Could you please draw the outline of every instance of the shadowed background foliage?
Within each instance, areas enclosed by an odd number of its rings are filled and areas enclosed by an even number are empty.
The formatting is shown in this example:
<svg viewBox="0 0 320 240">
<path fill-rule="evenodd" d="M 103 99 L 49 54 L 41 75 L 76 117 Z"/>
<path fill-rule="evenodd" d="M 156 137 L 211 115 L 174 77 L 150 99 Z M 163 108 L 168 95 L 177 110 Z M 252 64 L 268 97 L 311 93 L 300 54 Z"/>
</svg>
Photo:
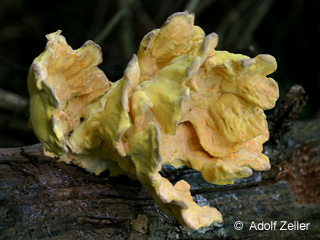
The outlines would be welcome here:
<svg viewBox="0 0 320 240">
<path fill-rule="evenodd" d="M 278 64 L 278 70 L 271 76 L 278 82 L 282 96 L 294 83 L 301 84 L 306 90 L 309 96 L 309 100 L 300 117 L 302 119 L 308 119 L 320 116 L 320 71 L 319 50 L 320 20 L 319 16 L 320 6 L 320 1 L 312 0 L 308 1 L 302 0 L 283 1 L 267 0 L 172 0 L 122 0 L 116 1 L 106 0 L 50 1 L 0 0 L 0 147 L 19 146 L 38 142 L 33 135 L 32 131 L 27 127 L 28 111 L 28 95 L 26 80 L 29 67 L 32 62 L 44 49 L 46 42 L 45 35 L 54 31 L 61 29 L 69 44 L 75 49 L 79 48 L 85 41 L 90 39 L 99 44 L 102 48 L 104 60 L 100 67 L 111 81 L 116 81 L 121 77 L 125 68 L 133 53 L 137 52 L 141 40 L 146 33 L 153 29 L 161 26 L 168 16 L 175 12 L 187 10 L 196 14 L 195 23 L 204 29 L 206 33 L 216 32 L 219 36 L 218 49 L 247 55 L 253 57 L 261 53 L 267 53 L 276 57 Z"/>
</svg>

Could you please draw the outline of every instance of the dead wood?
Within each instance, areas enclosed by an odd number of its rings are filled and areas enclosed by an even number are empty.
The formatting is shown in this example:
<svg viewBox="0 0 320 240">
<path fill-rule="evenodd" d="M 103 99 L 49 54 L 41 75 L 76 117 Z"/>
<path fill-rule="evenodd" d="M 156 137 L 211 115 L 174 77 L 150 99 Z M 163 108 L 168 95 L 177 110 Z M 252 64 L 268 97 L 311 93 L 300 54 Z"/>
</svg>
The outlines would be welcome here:
<svg viewBox="0 0 320 240">
<path fill-rule="evenodd" d="M 104 179 L 103 176 L 95 176 L 76 166 L 60 163 L 55 159 L 44 156 L 40 144 L 18 148 L 10 148 L 0 149 L 0 239 L 147 239 L 251 239 L 306 238 L 311 239 L 320 238 L 320 177 L 320 119 L 298 122 L 286 121 L 283 117 L 272 123 L 278 128 L 271 130 L 278 139 L 271 139 L 265 147 L 264 151 L 269 156 L 273 166 L 270 171 L 262 174 L 257 172 L 250 178 L 239 180 L 233 185 L 217 186 L 206 183 L 197 172 L 185 168 L 176 170 L 167 168 L 162 171 L 173 183 L 183 178 L 191 184 L 191 191 L 198 205 L 208 205 L 217 207 L 225 219 L 223 224 L 214 224 L 210 227 L 196 231 L 191 231 L 179 225 L 174 217 L 168 217 L 156 206 L 152 198 L 139 182 L 122 177 Z M 279 230 L 282 225 L 280 221 L 310 223 L 308 230 Z M 268 231 L 248 230 L 253 222 L 257 224 L 262 222 L 267 223 L 277 221 L 277 229 Z M 243 230 L 236 230 L 233 225 L 237 221 L 243 221 Z"/>
</svg>

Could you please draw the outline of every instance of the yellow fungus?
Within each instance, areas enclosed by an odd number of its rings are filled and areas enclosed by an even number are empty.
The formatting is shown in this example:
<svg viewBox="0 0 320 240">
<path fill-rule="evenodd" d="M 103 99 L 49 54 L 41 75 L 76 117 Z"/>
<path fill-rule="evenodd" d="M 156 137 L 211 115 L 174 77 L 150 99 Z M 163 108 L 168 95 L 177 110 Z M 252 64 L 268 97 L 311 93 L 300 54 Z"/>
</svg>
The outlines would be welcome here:
<svg viewBox="0 0 320 240">
<path fill-rule="evenodd" d="M 232 184 L 235 179 L 251 176 L 252 170 L 263 171 L 268 170 L 270 166 L 268 158 L 261 153 L 263 143 L 268 140 L 269 135 L 264 110 L 274 107 L 279 94 L 277 83 L 266 76 L 276 70 L 276 60 L 270 55 L 260 55 L 252 59 L 243 55 L 214 50 L 218 42 L 218 35 L 213 33 L 206 36 L 203 30 L 194 24 L 194 16 L 186 12 L 171 15 L 160 29 L 153 30 L 143 38 L 137 56 L 133 55 L 121 79 L 114 83 L 110 83 L 102 71 L 96 67 L 102 62 L 101 48 L 89 40 L 80 49 L 74 50 L 67 44 L 60 31 L 47 35 L 48 42 L 45 51 L 35 59 L 30 69 L 28 84 L 30 95 L 30 121 L 36 135 L 43 144 L 46 155 L 60 156 L 60 161 L 76 164 L 95 174 L 108 170 L 111 176 L 125 174 L 134 179 L 138 179 L 149 192 L 162 210 L 169 215 L 174 215 L 180 223 L 192 229 L 209 226 L 213 221 L 222 222 L 222 216 L 218 210 L 209 206 L 200 207 L 192 200 L 189 184 L 182 179 L 174 185 L 159 173 L 163 165 L 177 167 L 186 166 L 200 172 L 207 182 L 217 184 Z"/>
</svg>

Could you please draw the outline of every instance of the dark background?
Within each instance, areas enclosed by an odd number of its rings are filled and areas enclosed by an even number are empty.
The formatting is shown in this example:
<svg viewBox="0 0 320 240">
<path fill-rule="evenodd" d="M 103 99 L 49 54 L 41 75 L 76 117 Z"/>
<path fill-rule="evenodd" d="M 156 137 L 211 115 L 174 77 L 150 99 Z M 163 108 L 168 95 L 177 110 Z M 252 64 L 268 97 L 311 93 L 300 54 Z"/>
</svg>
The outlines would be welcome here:
<svg viewBox="0 0 320 240">
<path fill-rule="evenodd" d="M 125 68 L 133 53 L 137 52 L 141 40 L 146 33 L 153 29 L 161 26 L 168 16 L 175 12 L 187 10 L 195 13 L 196 17 L 195 23 L 205 30 L 207 34 L 214 32 L 219 34 L 218 50 L 225 50 L 235 53 L 242 53 L 252 57 L 262 53 L 272 54 L 278 61 L 278 69 L 272 76 L 278 83 L 282 95 L 295 83 L 302 84 L 309 96 L 308 102 L 300 116 L 301 120 L 320 117 L 320 69 L 319 65 L 320 1 L 304 0 L 279 1 L 271 0 L 174 0 L 132 0 L 50 1 L 0 0 L 0 90 L 6 90 L 6 93 L 14 93 L 21 97 L 21 102 L 27 102 L 28 94 L 26 82 L 28 69 L 34 58 L 44 51 L 46 42 L 45 35 L 61 29 L 69 44 L 75 49 L 79 48 L 86 40 L 92 39 L 102 47 L 104 60 L 100 67 L 111 81 L 116 81 L 121 77 Z M 16 146 L 36 143 L 37 141 L 32 132 L 27 126 L 28 108 L 5 107 L 0 102 L 0 147 Z"/>
</svg>

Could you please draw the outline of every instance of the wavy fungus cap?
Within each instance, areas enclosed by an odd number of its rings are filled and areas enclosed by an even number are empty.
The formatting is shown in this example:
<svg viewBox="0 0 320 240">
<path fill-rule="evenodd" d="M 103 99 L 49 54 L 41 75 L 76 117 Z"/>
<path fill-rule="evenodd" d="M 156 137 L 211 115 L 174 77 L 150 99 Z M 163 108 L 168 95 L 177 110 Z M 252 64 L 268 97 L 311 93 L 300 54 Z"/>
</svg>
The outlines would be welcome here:
<svg viewBox="0 0 320 240">
<path fill-rule="evenodd" d="M 28 87 L 30 95 L 30 121 L 37 137 L 44 145 L 46 149 L 56 155 L 60 155 L 68 151 L 66 146 L 67 136 L 73 129 L 79 125 L 88 103 L 104 94 L 110 86 L 110 83 L 103 72 L 96 67 L 102 62 L 102 53 L 100 47 L 91 41 L 87 41 L 80 49 L 74 50 L 68 45 L 64 37 L 60 35 L 61 30 L 46 36 L 48 41 L 44 52 L 36 58 L 31 66 L 28 77 Z"/>
<path fill-rule="evenodd" d="M 138 52 L 129 63 L 122 78 L 114 83 L 110 83 L 101 70 L 96 67 L 102 62 L 101 48 L 91 41 L 87 41 L 79 50 L 73 50 L 66 42 L 60 31 L 47 35 L 48 42 L 45 50 L 32 64 L 28 78 L 28 86 L 30 94 L 30 121 L 36 135 L 43 144 L 46 154 L 59 156 L 61 161 L 76 164 L 97 175 L 108 169 L 112 177 L 122 174 L 138 180 L 149 192 L 162 210 L 169 215 L 174 215 L 180 223 L 192 229 L 208 226 L 214 221 L 222 223 L 222 216 L 217 209 L 207 206 L 200 207 L 194 202 L 190 193 L 190 185 L 182 179 L 174 185 L 159 173 L 163 165 L 177 167 L 186 166 L 199 171 L 207 182 L 217 184 L 232 184 L 235 179 L 251 176 L 252 170 L 263 171 L 268 170 L 270 166 L 268 158 L 261 153 L 263 143 L 268 140 L 269 135 L 264 110 L 274 107 L 279 94 L 276 82 L 266 76 L 276 70 L 276 61 L 271 55 L 260 55 L 252 59 L 247 56 L 214 50 L 218 42 L 218 35 L 213 33 L 206 36 L 203 30 L 194 24 L 194 16 L 186 12 L 171 15 L 160 29 L 153 30 L 143 38 Z"/>
</svg>

